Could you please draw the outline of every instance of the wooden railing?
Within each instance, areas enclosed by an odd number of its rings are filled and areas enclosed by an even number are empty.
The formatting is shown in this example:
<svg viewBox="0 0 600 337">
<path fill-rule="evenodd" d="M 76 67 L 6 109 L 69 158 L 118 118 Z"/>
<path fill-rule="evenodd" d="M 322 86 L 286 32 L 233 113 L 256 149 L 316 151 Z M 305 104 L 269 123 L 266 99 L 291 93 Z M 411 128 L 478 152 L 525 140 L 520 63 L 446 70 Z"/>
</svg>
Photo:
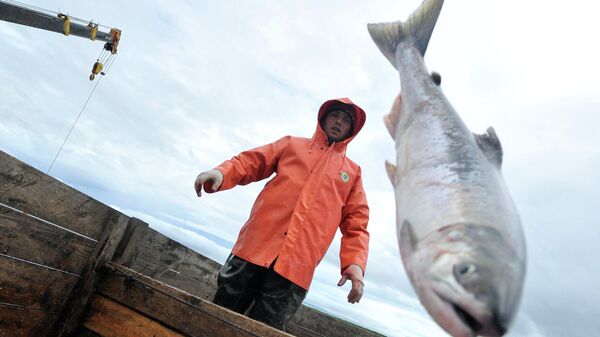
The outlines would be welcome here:
<svg viewBox="0 0 600 337">
<path fill-rule="evenodd" d="M 64 329 L 74 329 L 85 308 L 82 302 L 96 265 L 103 260 L 110 259 L 112 254 L 109 239 L 118 239 L 111 236 L 116 227 L 126 225 L 128 218 L 115 210 L 1 152 L 0 154 L 0 337 L 60 335 Z"/>
<path fill-rule="evenodd" d="M 0 337 L 88 336 L 101 337 L 142 335 L 140 331 L 121 330 L 126 326 L 132 329 L 146 327 L 148 335 L 225 337 L 232 336 L 291 336 L 215 305 L 209 302 L 216 288 L 216 276 L 219 264 L 151 229 L 141 220 L 129 217 L 0 151 Z M 298 337 L 337 336 L 352 336 L 363 337 L 380 335 L 310 308 L 303 306 L 288 325 L 290 333 Z"/>
</svg>

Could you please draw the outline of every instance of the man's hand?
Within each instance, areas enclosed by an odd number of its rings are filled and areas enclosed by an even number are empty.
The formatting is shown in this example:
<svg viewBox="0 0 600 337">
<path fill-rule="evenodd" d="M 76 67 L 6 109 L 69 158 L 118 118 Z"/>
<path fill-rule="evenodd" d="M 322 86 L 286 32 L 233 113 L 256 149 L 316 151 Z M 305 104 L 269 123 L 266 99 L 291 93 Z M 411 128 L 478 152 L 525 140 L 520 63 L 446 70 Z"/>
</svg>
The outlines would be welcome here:
<svg viewBox="0 0 600 337">
<path fill-rule="evenodd" d="M 363 289 L 364 285 L 363 278 L 363 271 L 359 266 L 355 265 L 350 265 L 345 268 L 342 274 L 342 277 L 338 283 L 338 286 L 343 286 L 348 278 L 352 283 L 352 288 L 347 297 L 349 303 L 358 303 L 363 295 Z"/>
<path fill-rule="evenodd" d="M 220 171 L 216 170 L 211 170 L 200 173 L 196 179 L 194 186 L 198 197 L 200 197 L 202 189 L 205 183 L 213 182 L 211 188 L 213 192 L 218 190 L 222 183 L 223 179 L 223 175 Z M 206 188 L 205 186 L 205 191 L 209 191 Z"/>
</svg>

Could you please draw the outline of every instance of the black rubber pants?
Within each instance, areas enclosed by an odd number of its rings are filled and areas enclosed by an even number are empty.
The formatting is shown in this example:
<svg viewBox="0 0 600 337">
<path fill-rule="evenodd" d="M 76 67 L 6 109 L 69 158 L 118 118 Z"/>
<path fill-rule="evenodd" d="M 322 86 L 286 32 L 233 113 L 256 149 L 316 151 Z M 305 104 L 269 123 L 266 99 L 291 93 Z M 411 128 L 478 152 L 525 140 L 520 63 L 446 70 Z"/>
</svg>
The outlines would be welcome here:
<svg viewBox="0 0 600 337">
<path fill-rule="evenodd" d="M 278 329 L 285 331 L 285 323 L 290 320 L 300 306 L 306 295 L 307 291 L 276 273 L 273 269 L 274 262 L 269 269 L 251 263 L 231 254 L 221 269 L 218 276 L 218 289 L 213 299 L 214 303 L 239 313 L 244 314 L 252 306 L 248 314 L 249 317 L 267 324 Z"/>
</svg>

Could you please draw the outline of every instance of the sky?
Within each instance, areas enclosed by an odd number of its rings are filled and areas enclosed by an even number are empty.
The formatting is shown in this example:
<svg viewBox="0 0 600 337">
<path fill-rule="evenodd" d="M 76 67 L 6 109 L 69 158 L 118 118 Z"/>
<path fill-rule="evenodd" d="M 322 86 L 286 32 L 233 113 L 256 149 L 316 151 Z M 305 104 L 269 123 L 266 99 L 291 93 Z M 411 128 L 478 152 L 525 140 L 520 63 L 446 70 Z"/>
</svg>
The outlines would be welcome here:
<svg viewBox="0 0 600 337">
<path fill-rule="evenodd" d="M 0 149 L 46 173 L 94 86 L 98 85 L 49 174 L 128 215 L 147 221 L 152 228 L 223 264 L 264 181 L 197 198 L 192 185 L 198 174 L 247 149 L 266 144 L 286 135 L 311 137 L 315 129 L 317 111 L 321 103 L 333 97 L 349 97 L 367 111 L 367 123 L 348 148 L 348 156 L 361 165 L 370 211 L 371 250 L 365 277 L 365 294 L 359 305 L 346 303 L 349 284 L 339 289 L 339 233 L 317 271 L 305 304 L 390 336 L 447 336 L 422 308 L 405 274 L 397 247 L 394 193 L 384 170 L 384 161 L 395 158 L 393 142 L 381 121 L 399 90 L 399 76 L 368 36 L 366 23 L 404 20 L 420 4 L 420 0 L 388 1 L 148 1 L 142 2 L 108 0 L 103 2 L 30 0 L 26 3 L 120 29 L 124 32 L 115 62 L 99 83 L 88 80 L 91 67 L 102 49 L 102 43 L 0 21 Z M 588 0 L 477 1 L 446 1 L 424 58 L 429 69 L 441 73 L 443 91 L 471 131 L 482 134 L 488 126 L 494 126 L 504 149 L 503 176 L 521 216 L 527 243 L 527 274 L 520 310 L 507 337 L 600 336 L 600 267 L 600 216 L 598 210 L 600 183 L 600 87 L 596 81 L 600 75 L 597 15 L 600 5 Z"/>
</svg>

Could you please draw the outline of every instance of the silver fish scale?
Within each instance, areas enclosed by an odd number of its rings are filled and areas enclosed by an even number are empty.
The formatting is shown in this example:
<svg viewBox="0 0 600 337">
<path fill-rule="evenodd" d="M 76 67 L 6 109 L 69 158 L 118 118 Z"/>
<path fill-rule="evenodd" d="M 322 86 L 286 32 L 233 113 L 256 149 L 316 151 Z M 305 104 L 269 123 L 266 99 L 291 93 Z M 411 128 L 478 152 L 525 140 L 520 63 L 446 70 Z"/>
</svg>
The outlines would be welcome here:
<svg viewBox="0 0 600 337">
<path fill-rule="evenodd" d="M 400 75 L 402 90 L 402 110 L 397 124 L 395 137 L 397 157 L 396 185 L 397 211 L 397 223 L 402 224 L 406 219 L 412 224 L 418 241 L 433 231 L 450 224 L 467 223 L 494 227 L 510 241 L 519 242 L 523 239 L 514 236 L 521 233 L 520 222 L 517 212 L 504 185 L 499 169 L 488 160 L 476 143 L 471 133 L 447 100 L 439 87 L 433 83 L 418 50 L 408 43 L 400 43 L 397 52 L 397 63 Z"/>
</svg>

